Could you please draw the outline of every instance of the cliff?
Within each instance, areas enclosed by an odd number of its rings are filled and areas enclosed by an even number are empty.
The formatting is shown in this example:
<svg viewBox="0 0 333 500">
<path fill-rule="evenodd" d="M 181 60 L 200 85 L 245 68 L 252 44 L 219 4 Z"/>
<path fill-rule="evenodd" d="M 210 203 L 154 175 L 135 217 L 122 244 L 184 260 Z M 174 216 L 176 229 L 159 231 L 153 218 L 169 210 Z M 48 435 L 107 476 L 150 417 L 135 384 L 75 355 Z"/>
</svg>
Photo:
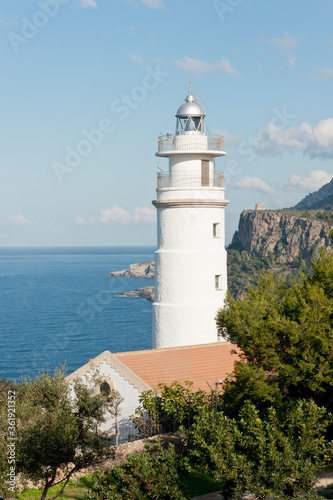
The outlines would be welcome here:
<svg viewBox="0 0 333 500">
<path fill-rule="evenodd" d="M 312 255 L 318 255 L 320 248 L 331 246 L 330 232 L 332 228 L 331 224 L 317 219 L 315 216 L 311 217 L 304 217 L 301 212 L 295 213 L 287 210 L 279 211 L 266 211 L 243 211 L 240 217 L 238 231 L 236 231 L 229 249 L 251 252 L 249 253 L 261 259 L 273 255 L 275 262 L 281 264 L 292 263 L 299 259 L 310 260 Z"/>
</svg>

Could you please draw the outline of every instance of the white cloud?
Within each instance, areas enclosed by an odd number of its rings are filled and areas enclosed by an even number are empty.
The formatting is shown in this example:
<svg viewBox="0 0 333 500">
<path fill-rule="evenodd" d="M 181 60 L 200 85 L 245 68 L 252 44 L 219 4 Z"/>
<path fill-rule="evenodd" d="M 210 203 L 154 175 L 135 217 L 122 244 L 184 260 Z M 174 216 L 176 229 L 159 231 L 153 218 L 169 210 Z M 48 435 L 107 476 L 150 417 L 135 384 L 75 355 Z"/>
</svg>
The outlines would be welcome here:
<svg viewBox="0 0 333 500">
<path fill-rule="evenodd" d="M 182 61 L 176 61 L 176 65 L 181 69 L 196 74 L 200 74 L 210 72 L 218 71 L 224 74 L 237 77 L 242 79 L 242 75 L 236 70 L 232 68 L 228 59 L 224 58 L 219 61 L 215 63 L 211 63 L 194 59 L 188 57 L 184 57 Z"/>
<path fill-rule="evenodd" d="M 76 224 L 83 225 L 89 223 L 116 224 L 151 224 L 156 222 L 156 210 L 149 207 L 135 207 L 134 210 L 130 211 L 116 205 L 110 208 L 104 208 L 99 210 L 97 216 L 93 217 L 84 218 L 78 214 L 73 220 Z"/>
<path fill-rule="evenodd" d="M 310 74 L 311 78 L 317 80 L 325 81 L 330 79 L 333 78 L 333 69 L 324 67 L 322 67 L 317 69 Z"/>
<path fill-rule="evenodd" d="M 214 136 L 223 136 L 225 145 L 226 144 L 228 144 L 229 148 L 231 146 L 239 146 L 243 143 L 243 139 L 236 135 L 224 130 L 217 128 L 215 128 L 211 131 Z"/>
<path fill-rule="evenodd" d="M 283 130 L 273 123 L 269 123 L 266 127 L 265 131 L 261 134 L 261 138 L 256 140 L 252 144 L 256 151 L 265 156 L 275 156 L 287 150 L 291 152 L 299 150 L 302 151 L 311 158 L 329 159 L 333 158 L 333 118 L 328 118 L 319 122 L 316 126 L 312 127 L 309 123 L 303 122 L 299 128 L 291 127 L 287 129 Z"/>
<path fill-rule="evenodd" d="M 131 54 L 131 59 L 135 62 L 139 63 L 140 64 L 144 64 L 144 62 L 139 55 L 135 54 Z"/>
<path fill-rule="evenodd" d="M 75 223 L 81 225 L 89 223 L 87 222 L 89 221 L 85 219 L 79 215 L 77 215 L 76 217 L 75 215 L 74 221 Z"/>
<path fill-rule="evenodd" d="M 318 170 L 316 171 L 311 171 L 307 177 L 303 177 L 295 174 L 291 176 L 287 183 L 286 188 L 291 191 L 292 190 L 299 190 L 307 192 L 312 191 L 316 191 L 324 185 L 331 181 L 333 175 L 329 174 L 326 171 Z"/>
<path fill-rule="evenodd" d="M 165 5 L 163 1 L 161 0 L 139 0 L 147 7 L 153 9 L 164 9 L 165 7 Z"/>
<path fill-rule="evenodd" d="M 151 208 L 147 207 L 136 207 L 133 212 L 132 219 L 133 223 L 155 223 L 156 221 L 156 213 L 157 215 L 156 209 Z"/>
<path fill-rule="evenodd" d="M 255 190 L 270 194 L 272 195 L 275 194 L 273 189 L 263 180 L 257 177 L 244 177 L 234 184 L 233 187 L 235 187 L 239 189 L 255 189 Z"/>
<path fill-rule="evenodd" d="M 98 213 L 97 220 L 104 224 L 116 223 L 125 224 L 130 222 L 131 217 L 128 211 L 116 205 L 115 204 L 112 208 L 100 209 Z"/>
<path fill-rule="evenodd" d="M 37 224 L 39 222 L 35 220 L 31 220 L 25 217 L 21 214 L 16 214 L 18 215 L 13 215 L 8 218 L 8 222 L 12 224 L 23 225 Z"/>
<path fill-rule="evenodd" d="M 98 8 L 96 0 L 76 0 L 79 6 L 83 8 Z"/>
<path fill-rule="evenodd" d="M 297 45 L 296 38 L 289 33 L 288 32 L 284 32 L 281 37 L 277 38 L 272 38 L 268 41 L 276 47 L 279 52 L 286 57 L 286 61 L 284 66 L 289 69 L 293 68 L 295 64 L 295 58 L 294 51 Z"/>
</svg>

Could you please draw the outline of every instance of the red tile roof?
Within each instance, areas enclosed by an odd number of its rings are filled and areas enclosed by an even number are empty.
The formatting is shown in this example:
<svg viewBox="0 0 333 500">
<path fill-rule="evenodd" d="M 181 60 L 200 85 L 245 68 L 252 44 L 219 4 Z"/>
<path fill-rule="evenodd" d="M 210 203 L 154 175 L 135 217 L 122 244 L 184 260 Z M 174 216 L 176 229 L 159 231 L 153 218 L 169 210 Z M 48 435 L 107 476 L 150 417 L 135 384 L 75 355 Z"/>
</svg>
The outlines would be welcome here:
<svg viewBox="0 0 333 500">
<path fill-rule="evenodd" d="M 193 390 L 201 389 L 205 391 L 210 391 L 206 381 L 214 388 L 216 380 L 224 380 L 227 374 L 233 371 L 235 361 L 239 360 L 240 350 L 229 342 L 221 342 L 217 343 L 149 350 L 119 353 L 112 354 L 123 363 L 153 389 L 157 391 L 159 382 L 170 384 L 174 381 L 178 381 L 182 383 L 189 381 L 193 382 Z"/>
</svg>

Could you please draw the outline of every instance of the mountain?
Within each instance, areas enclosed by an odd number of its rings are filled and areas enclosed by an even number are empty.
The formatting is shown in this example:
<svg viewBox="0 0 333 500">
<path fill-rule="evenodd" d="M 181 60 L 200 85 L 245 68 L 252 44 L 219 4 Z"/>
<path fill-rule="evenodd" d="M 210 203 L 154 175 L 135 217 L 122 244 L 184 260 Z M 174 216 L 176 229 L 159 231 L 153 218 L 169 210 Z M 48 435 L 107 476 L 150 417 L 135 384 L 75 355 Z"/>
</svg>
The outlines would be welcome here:
<svg viewBox="0 0 333 500">
<path fill-rule="evenodd" d="M 333 211 L 333 177 L 332 180 L 328 183 L 323 186 L 317 191 L 308 195 L 296 205 L 290 209 L 295 210 L 323 209 L 329 211 Z"/>
<path fill-rule="evenodd" d="M 276 264 L 283 264 L 292 263 L 299 259 L 311 260 L 313 253 L 316 257 L 323 246 L 331 247 L 330 231 L 333 225 L 320 219 L 321 213 L 305 213 L 287 210 L 276 210 L 272 211 L 266 210 L 243 211 L 240 216 L 239 225 L 238 229 L 235 233 L 229 249 L 250 252 L 250 254 L 260 259 L 267 258 L 271 253 Z"/>
</svg>

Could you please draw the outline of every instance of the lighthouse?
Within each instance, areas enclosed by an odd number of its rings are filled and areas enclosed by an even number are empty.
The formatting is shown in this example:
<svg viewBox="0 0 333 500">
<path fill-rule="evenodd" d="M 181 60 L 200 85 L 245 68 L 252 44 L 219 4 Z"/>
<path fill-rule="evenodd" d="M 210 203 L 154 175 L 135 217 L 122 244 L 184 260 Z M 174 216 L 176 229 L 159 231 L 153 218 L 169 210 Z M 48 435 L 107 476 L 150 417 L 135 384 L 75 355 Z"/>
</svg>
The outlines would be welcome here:
<svg viewBox="0 0 333 500">
<path fill-rule="evenodd" d="M 222 136 L 210 137 L 206 132 L 205 111 L 192 92 L 191 85 L 187 97 L 176 113 L 176 133 L 159 137 L 156 156 L 169 159 L 169 170 L 157 174 L 157 196 L 153 203 L 157 210 L 157 232 L 158 246 L 155 256 L 155 300 L 153 304 L 153 348 L 173 347 L 218 342 L 215 318 L 217 311 L 223 306 L 227 288 L 227 261 L 225 246 L 225 208 L 229 202 L 225 199 L 224 174 L 215 169 L 215 158 L 225 156 Z"/>
</svg>

